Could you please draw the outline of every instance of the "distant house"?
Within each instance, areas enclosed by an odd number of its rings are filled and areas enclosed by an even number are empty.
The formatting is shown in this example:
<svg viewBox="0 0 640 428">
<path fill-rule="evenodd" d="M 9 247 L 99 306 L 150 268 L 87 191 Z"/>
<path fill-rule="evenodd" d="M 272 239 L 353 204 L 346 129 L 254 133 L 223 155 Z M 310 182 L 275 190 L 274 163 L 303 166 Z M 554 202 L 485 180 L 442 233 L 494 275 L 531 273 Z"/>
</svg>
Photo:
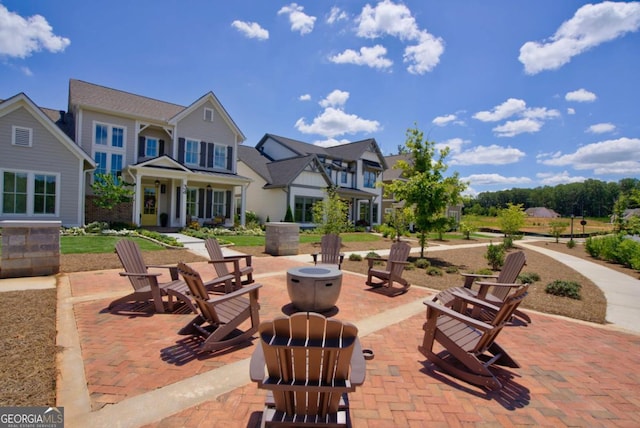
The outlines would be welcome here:
<svg viewBox="0 0 640 428">
<path fill-rule="evenodd" d="M 0 187 L 2 194 L 0 201 L 0 220 L 54 220 L 68 226 L 79 226 L 84 224 L 84 208 L 86 185 L 85 177 L 89 171 L 94 170 L 96 165 L 90 156 L 77 145 L 62 129 L 68 129 L 64 112 L 39 108 L 23 92 L 3 101 L 0 99 Z"/>
<path fill-rule="evenodd" d="M 562 217 L 558 213 L 551 209 L 543 207 L 532 207 L 525 210 L 525 214 L 529 217 L 536 218 L 557 218 Z"/>
<path fill-rule="evenodd" d="M 279 221 L 284 219 L 288 206 L 292 211 L 295 220 L 304 227 L 313 227 L 312 208 L 314 203 L 326 197 L 326 189 L 330 186 L 335 186 L 339 195 L 349 203 L 349 219 L 354 223 L 360 220 L 369 224 L 379 224 L 381 216 L 382 191 L 377 185 L 387 166 L 376 141 L 371 139 L 325 148 L 296 140 L 271 134 L 265 134 L 255 147 L 240 147 L 239 153 L 238 172 L 254 180 L 247 188 L 247 209 L 256 212 L 262 220 Z"/>
</svg>

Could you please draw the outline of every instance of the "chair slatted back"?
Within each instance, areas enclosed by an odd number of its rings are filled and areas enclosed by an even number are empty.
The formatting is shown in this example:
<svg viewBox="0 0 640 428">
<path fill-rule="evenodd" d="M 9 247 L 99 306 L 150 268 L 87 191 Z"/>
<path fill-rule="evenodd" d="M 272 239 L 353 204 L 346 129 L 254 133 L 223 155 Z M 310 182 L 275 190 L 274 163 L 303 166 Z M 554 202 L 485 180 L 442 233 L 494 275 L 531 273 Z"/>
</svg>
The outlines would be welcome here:
<svg viewBox="0 0 640 428">
<path fill-rule="evenodd" d="M 518 251 L 507 255 L 503 268 L 500 272 L 496 281 L 498 283 L 510 284 L 515 283 L 522 269 L 526 262 L 526 257 L 524 251 Z M 510 291 L 508 287 L 493 287 L 489 292 L 496 297 L 505 300 Z"/>
<path fill-rule="evenodd" d="M 324 234 L 321 239 L 321 262 L 325 264 L 340 264 L 341 236 L 334 234 Z"/>
<path fill-rule="evenodd" d="M 143 257 L 138 245 L 134 241 L 127 239 L 120 239 L 115 246 L 115 250 L 126 273 L 147 273 L 148 271 L 147 266 L 145 265 Z M 129 276 L 128 277 L 135 291 L 150 285 L 149 284 L 149 279 L 145 277 Z"/>
<path fill-rule="evenodd" d="M 391 263 L 391 261 L 406 261 L 410 253 L 411 247 L 407 242 L 402 241 L 396 242 L 391 246 L 390 253 L 387 259 L 386 271 L 388 271 L 392 274 L 399 277 L 401 276 L 404 269 L 404 265 Z"/>
<path fill-rule="evenodd" d="M 263 322 L 259 329 L 268 375 L 271 383 L 276 382 L 280 386 L 273 391 L 276 410 L 292 415 L 324 418 L 329 414 L 337 412 L 342 393 L 351 390 L 348 383 L 351 358 L 357 336 L 357 329 L 354 325 L 325 317 L 316 313 L 298 313 L 288 317 L 281 317 L 269 322 Z"/>
<path fill-rule="evenodd" d="M 186 264 L 181 262 L 177 267 L 180 274 L 183 278 L 189 288 L 190 292 L 194 298 L 198 307 L 200 310 L 203 317 L 213 324 L 217 324 L 220 323 L 220 319 L 213 306 L 206 303 L 209 298 L 208 293 L 199 273 Z"/>
<path fill-rule="evenodd" d="M 209 238 L 205 240 L 205 246 L 207 250 L 210 260 L 220 260 L 224 259 L 222 251 L 217 239 L 213 238 Z M 227 275 L 230 273 L 227 267 L 226 263 L 213 263 L 215 269 L 218 277 L 222 277 Z"/>
<path fill-rule="evenodd" d="M 494 341 L 496 337 L 502 329 L 510 320 L 517 308 L 526 296 L 527 297 L 529 284 L 524 284 L 509 295 L 500 308 L 495 314 L 490 324 L 494 326 L 493 329 L 485 333 L 476 346 L 475 352 L 480 353 L 484 352 Z"/>
</svg>

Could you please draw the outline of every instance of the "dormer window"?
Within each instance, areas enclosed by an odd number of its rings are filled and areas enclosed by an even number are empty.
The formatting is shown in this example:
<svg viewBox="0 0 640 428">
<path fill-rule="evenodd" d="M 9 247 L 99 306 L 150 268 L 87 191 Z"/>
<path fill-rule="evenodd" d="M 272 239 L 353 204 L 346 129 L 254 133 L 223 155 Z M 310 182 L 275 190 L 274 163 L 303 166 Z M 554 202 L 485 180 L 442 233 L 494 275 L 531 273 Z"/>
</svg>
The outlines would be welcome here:
<svg viewBox="0 0 640 428">
<path fill-rule="evenodd" d="M 204 121 L 211 122 L 215 121 L 214 120 L 214 110 L 210 108 L 204 108 Z"/>
<path fill-rule="evenodd" d="M 33 130 L 30 128 L 21 127 L 17 126 L 12 126 L 12 144 L 17 146 L 28 147 L 32 147 L 32 138 Z"/>
</svg>

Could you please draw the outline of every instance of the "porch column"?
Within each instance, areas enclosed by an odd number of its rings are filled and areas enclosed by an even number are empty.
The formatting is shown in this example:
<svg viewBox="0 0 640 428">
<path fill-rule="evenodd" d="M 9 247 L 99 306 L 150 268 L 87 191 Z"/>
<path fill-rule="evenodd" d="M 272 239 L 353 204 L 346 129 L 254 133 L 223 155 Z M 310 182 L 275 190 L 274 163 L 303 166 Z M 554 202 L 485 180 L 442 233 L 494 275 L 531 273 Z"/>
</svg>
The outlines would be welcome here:
<svg viewBox="0 0 640 428">
<path fill-rule="evenodd" d="M 180 188 L 180 192 L 182 192 L 182 196 L 180 198 L 180 210 L 181 226 L 187 226 L 186 210 L 187 202 L 187 180 L 183 178 L 180 182 L 181 184 Z"/>
<path fill-rule="evenodd" d="M 247 185 L 242 185 L 241 188 L 241 207 L 240 222 L 241 226 L 245 226 L 246 218 L 246 193 Z"/>
<path fill-rule="evenodd" d="M 369 229 L 370 231 L 373 225 L 373 198 L 370 198 L 369 201 Z"/>
<path fill-rule="evenodd" d="M 140 173 L 137 173 L 135 179 L 135 190 L 133 204 L 133 211 L 132 209 L 133 214 L 132 223 L 133 223 L 139 226 L 141 225 L 141 210 L 140 212 L 141 205 L 140 200 L 141 202 L 141 194 L 140 196 L 141 188 L 141 184 L 142 178 Z"/>
</svg>

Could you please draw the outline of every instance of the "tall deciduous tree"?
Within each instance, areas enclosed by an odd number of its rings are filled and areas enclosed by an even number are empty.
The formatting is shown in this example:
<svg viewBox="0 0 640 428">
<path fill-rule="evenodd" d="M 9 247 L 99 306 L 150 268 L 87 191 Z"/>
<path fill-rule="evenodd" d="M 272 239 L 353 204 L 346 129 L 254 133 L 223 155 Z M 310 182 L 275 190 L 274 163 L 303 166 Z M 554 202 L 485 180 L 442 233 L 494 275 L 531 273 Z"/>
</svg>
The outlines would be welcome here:
<svg viewBox="0 0 640 428">
<path fill-rule="evenodd" d="M 399 160 L 395 166 L 403 170 L 403 180 L 396 180 L 389 185 L 385 185 L 385 195 L 394 195 L 395 200 L 404 200 L 407 205 L 414 207 L 414 213 L 415 227 L 418 232 L 421 246 L 421 258 L 424 258 L 424 250 L 429 232 L 437 229 L 440 224 L 446 220 L 446 207 L 459 202 L 461 192 L 466 188 L 466 184 L 460 181 L 458 172 L 445 177 L 447 166 L 444 161 L 449 152 L 448 148 L 439 151 L 436 158 L 435 143 L 424 139 L 423 132 L 416 128 L 407 129 L 405 145 L 410 156 L 407 161 Z"/>
</svg>

